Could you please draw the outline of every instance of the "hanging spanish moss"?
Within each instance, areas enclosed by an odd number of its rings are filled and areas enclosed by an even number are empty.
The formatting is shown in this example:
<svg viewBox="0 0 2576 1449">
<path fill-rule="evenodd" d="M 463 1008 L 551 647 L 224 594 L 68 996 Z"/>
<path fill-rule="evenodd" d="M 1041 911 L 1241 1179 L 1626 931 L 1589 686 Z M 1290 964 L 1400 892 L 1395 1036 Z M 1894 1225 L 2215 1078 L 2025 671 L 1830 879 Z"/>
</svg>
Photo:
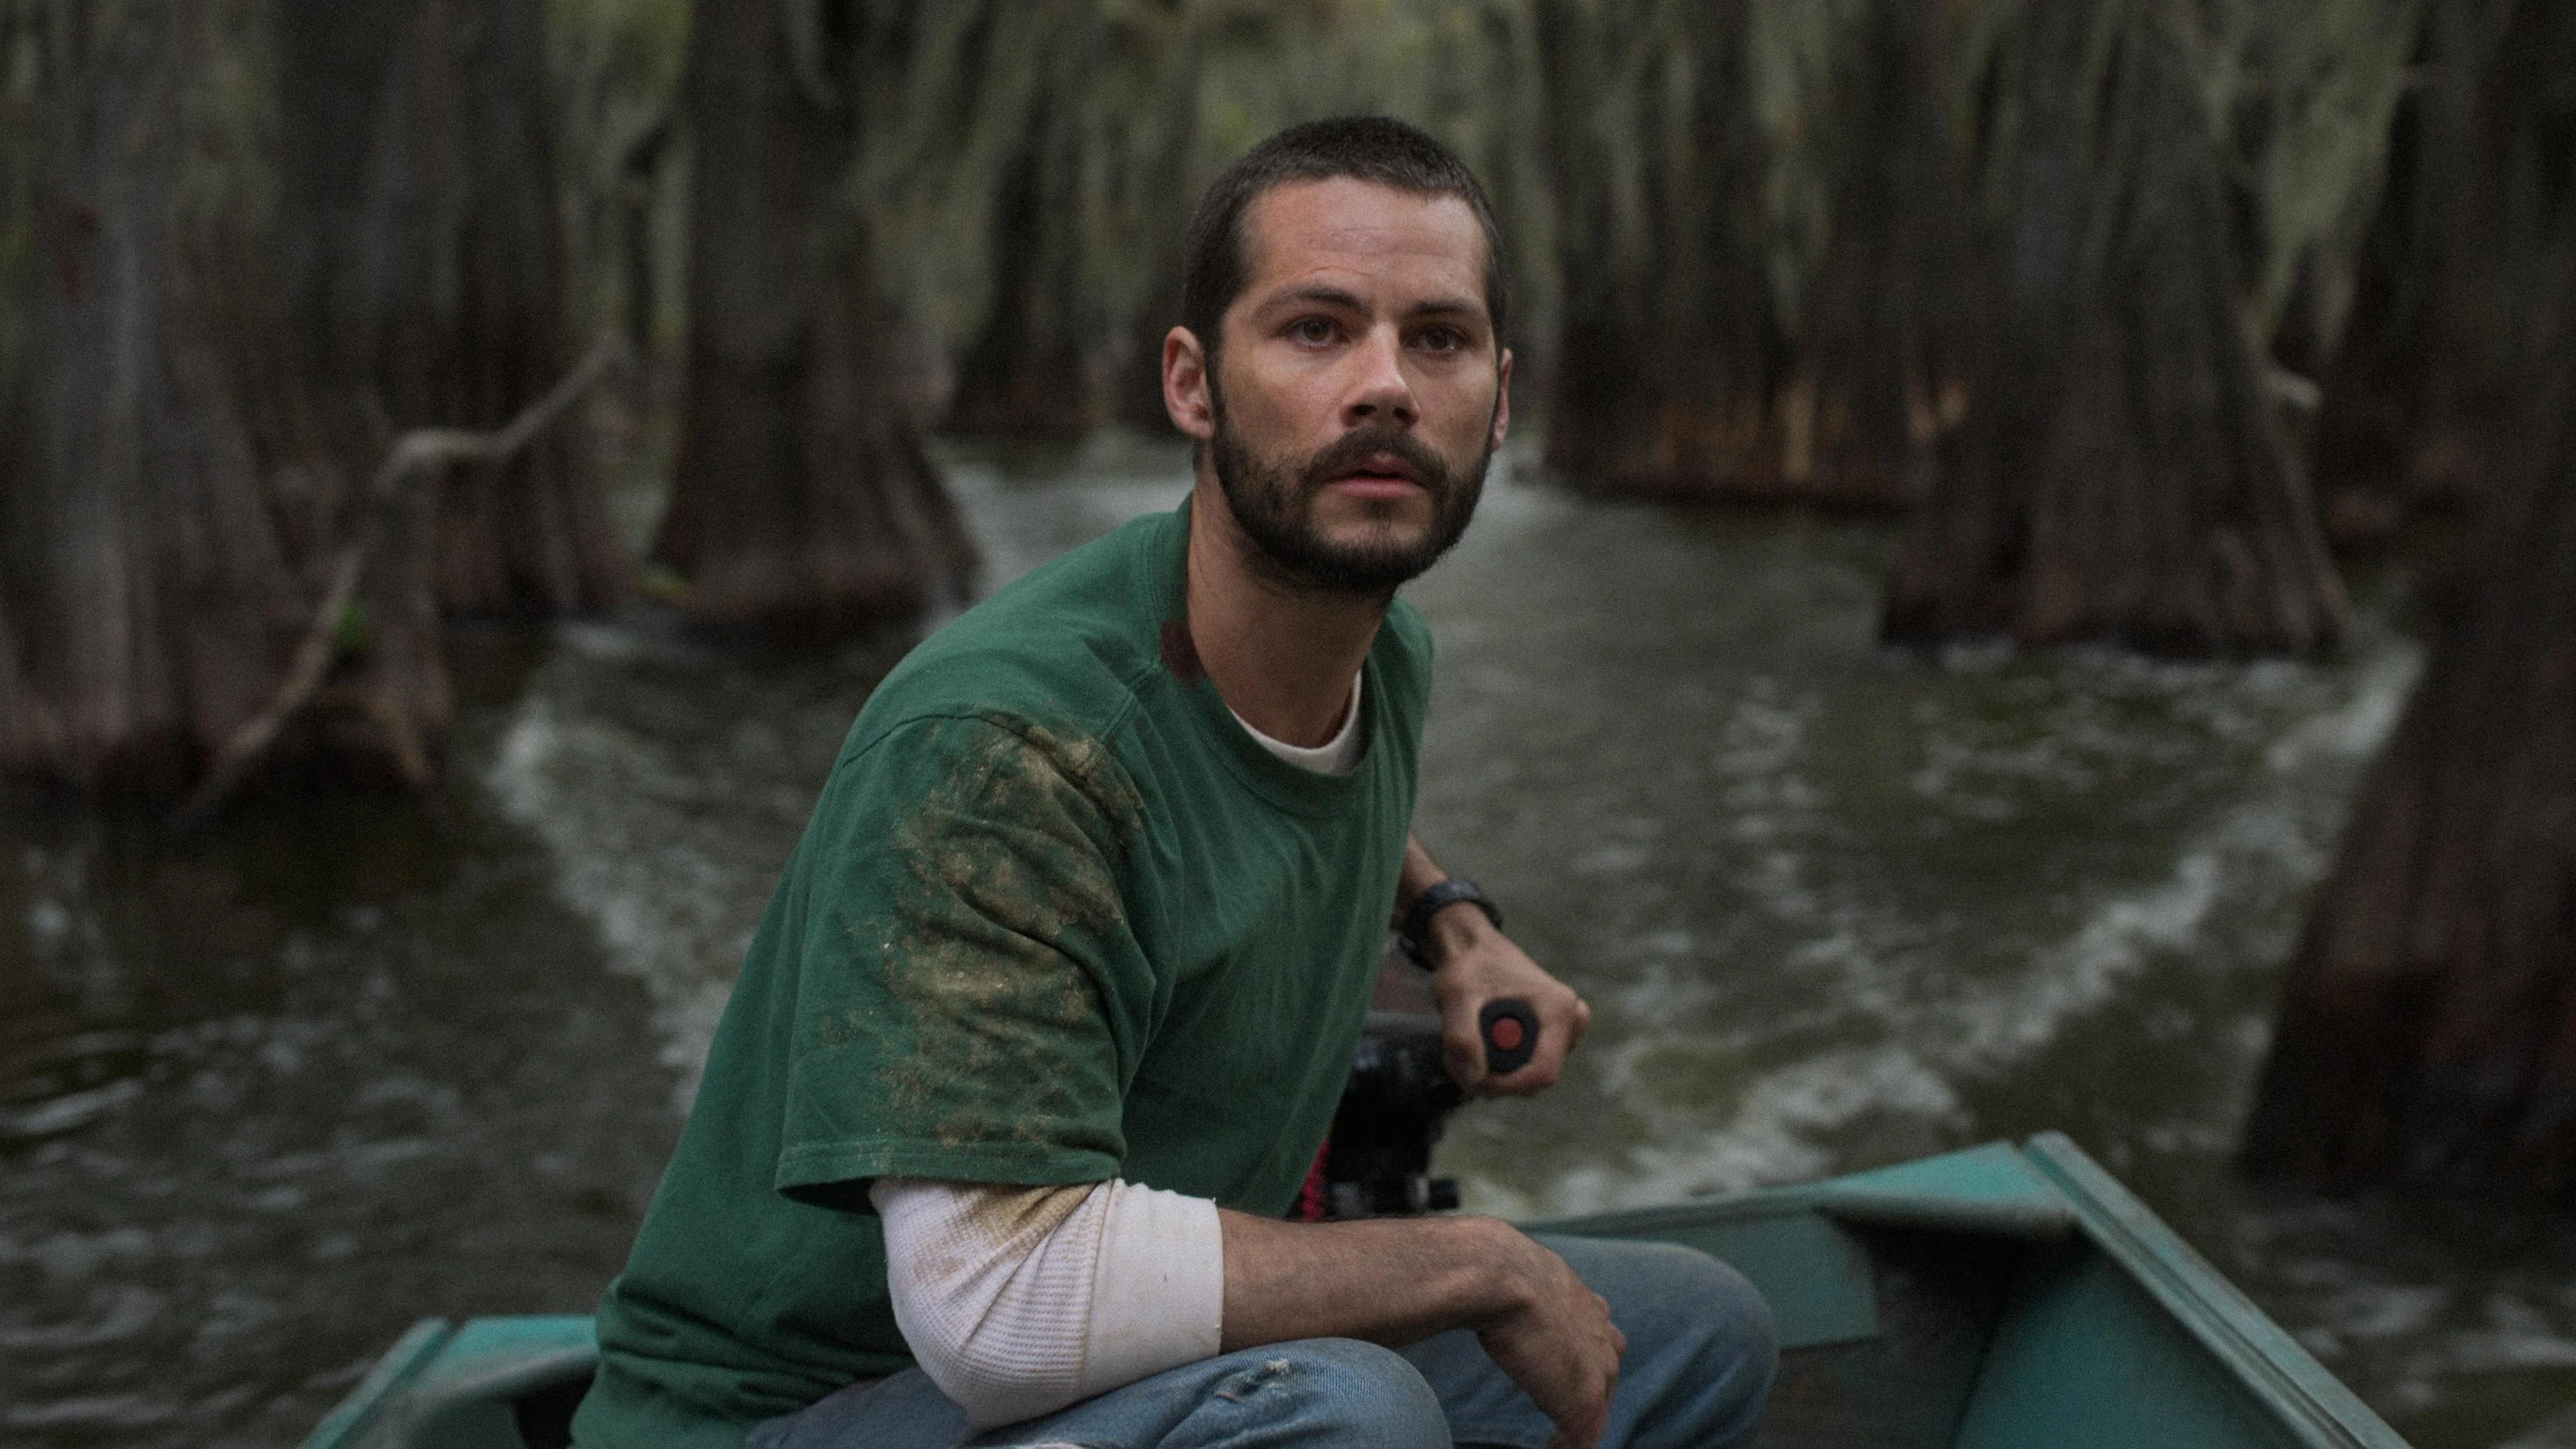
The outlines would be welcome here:
<svg viewBox="0 0 2576 1449">
<path fill-rule="evenodd" d="M 2208 8 L 2200 77 L 2227 187 L 2239 213 L 2239 245 L 2248 334 L 2297 377 L 2313 382 L 2340 345 L 2351 307 L 2355 267 L 2379 202 L 2387 169 L 2392 118 L 2408 87 L 2408 68 L 2422 14 L 2421 0 L 2228 0 Z"/>
<path fill-rule="evenodd" d="M 1058 188 L 1067 175 L 1068 135 L 1042 119 L 1032 125 L 1027 145 L 1001 191 L 991 303 L 985 325 L 957 364 L 953 395 L 942 430 L 959 435 L 1070 441 L 1086 436 L 1099 422 L 1115 359 L 1105 344 L 1110 335 L 1099 291 L 1074 275 L 1083 252 L 1057 235 L 1076 215 Z"/>
<path fill-rule="evenodd" d="M 639 358 L 649 359 L 680 342 L 686 319 L 678 278 L 686 243 L 685 184 L 689 145 L 676 108 L 692 7 L 690 0 L 545 0 L 547 76 L 555 116 L 557 191 L 570 310 L 585 337 L 622 332 Z"/>
</svg>

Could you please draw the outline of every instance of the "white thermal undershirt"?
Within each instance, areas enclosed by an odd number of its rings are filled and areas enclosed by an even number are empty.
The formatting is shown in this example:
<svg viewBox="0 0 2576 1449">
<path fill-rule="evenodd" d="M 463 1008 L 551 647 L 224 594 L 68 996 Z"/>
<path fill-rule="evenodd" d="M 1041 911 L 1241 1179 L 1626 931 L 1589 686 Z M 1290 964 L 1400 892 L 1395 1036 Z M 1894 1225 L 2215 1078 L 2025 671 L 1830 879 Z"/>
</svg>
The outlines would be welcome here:
<svg viewBox="0 0 2576 1449">
<path fill-rule="evenodd" d="M 1362 739 L 1358 724 L 1364 673 L 1354 676 L 1350 702 L 1344 719 L 1334 737 L 1321 746 L 1303 747 L 1292 745 L 1265 734 L 1236 712 L 1235 718 L 1253 738 L 1278 758 L 1291 764 L 1326 775 L 1344 775 L 1357 763 Z"/>
<path fill-rule="evenodd" d="M 924 1371 L 978 1428 L 1023 1421 L 1178 1365 L 1217 1354 L 1222 1324 L 1223 1248 L 1215 1203 L 1116 1181 L 1037 1188 L 880 1178 L 869 1194 L 884 1223 L 890 1293 L 896 1321 Z"/>
<path fill-rule="evenodd" d="M 892 1178 L 873 1183 L 869 1198 L 884 1222 L 890 1295 L 897 1323 L 923 1369 L 979 1428 L 1018 1422 L 1219 1351 L 1222 1325 L 1223 1251 L 1220 1223 L 1214 1202 L 1115 1181 L 1054 1187 L 1025 1187 Z M 1361 677 L 1355 675 L 1350 704 L 1336 736 L 1321 747 L 1298 747 L 1270 737 L 1235 715 L 1252 737 L 1283 761 L 1324 774 L 1347 774 L 1360 754 Z"/>
</svg>

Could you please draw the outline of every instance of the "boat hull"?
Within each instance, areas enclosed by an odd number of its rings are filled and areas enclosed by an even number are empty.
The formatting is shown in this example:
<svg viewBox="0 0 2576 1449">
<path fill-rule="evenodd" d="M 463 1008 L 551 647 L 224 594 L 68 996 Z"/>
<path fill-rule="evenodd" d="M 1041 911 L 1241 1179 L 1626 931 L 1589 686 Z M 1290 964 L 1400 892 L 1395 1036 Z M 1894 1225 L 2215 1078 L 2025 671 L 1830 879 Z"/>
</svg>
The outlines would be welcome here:
<svg viewBox="0 0 2576 1449">
<path fill-rule="evenodd" d="M 2065 1138 L 2050 1132 L 2017 1147 L 2002 1142 L 1821 1182 L 1528 1226 L 1553 1233 L 1684 1242 L 1731 1263 L 1766 1295 L 1781 1333 L 1782 1370 L 1755 1436 L 1768 1449 L 1858 1445 L 1969 1449 L 2403 1449 L 2406 1442 L 2113 1178 Z M 420 1321 L 306 1441 L 303 1449 L 550 1449 L 568 1443 L 568 1422 L 597 1358 L 591 1319 L 567 1316 Z"/>
</svg>

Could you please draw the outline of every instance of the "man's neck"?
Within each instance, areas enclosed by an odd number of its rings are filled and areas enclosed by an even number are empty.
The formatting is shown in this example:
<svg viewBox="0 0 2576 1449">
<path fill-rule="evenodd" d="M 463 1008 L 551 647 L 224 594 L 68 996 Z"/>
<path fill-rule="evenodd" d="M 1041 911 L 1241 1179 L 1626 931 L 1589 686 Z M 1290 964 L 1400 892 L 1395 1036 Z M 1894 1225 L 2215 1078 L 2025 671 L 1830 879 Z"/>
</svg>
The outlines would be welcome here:
<svg viewBox="0 0 2576 1449">
<path fill-rule="evenodd" d="M 1209 470 L 1202 464 L 1193 497 L 1187 568 L 1187 602 L 1191 640 L 1200 664 L 1229 707 L 1256 730 L 1292 745 L 1311 747 L 1329 742 L 1347 715 L 1353 680 L 1366 658 L 1391 598 L 1296 588 L 1266 571 Z"/>
</svg>

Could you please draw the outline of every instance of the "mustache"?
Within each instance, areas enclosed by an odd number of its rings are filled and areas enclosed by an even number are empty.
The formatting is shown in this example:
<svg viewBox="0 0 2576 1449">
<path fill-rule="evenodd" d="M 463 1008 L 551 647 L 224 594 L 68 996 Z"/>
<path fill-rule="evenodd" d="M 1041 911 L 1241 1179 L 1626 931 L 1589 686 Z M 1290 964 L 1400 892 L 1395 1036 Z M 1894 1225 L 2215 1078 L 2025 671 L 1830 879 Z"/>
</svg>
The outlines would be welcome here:
<svg viewBox="0 0 2576 1449">
<path fill-rule="evenodd" d="M 1312 492 L 1336 478 L 1356 470 L 1373 455 L 1384 453 L 1398 456 L 1412 472 L 1416 481 L 1435 494 L 1448 492 L 1450 471 L 1442 458 L 1414 434 L 1391 425 L 1375 424 L 1355 429 L 1319 451 L 1308 461 L 1301 479 L 1301 492 Z"/>
</svg>

